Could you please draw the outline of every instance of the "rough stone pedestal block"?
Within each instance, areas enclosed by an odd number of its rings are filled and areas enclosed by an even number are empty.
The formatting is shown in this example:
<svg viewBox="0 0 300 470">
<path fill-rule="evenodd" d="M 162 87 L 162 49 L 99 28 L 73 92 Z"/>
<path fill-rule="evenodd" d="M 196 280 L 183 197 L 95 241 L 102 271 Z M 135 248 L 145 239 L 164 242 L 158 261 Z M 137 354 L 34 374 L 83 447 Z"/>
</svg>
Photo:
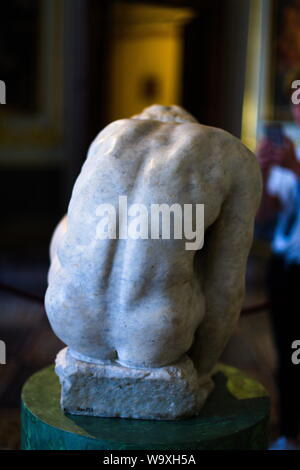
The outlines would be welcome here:
<svg viewBox="0 0 300 470">
<path fill-rule="evenodd" d="M 178 363 L 164 367 L 147 369 L 137 368 L 129 368 L 117 363 L 102 364 L 85 362 L 72 356 L 67 347 L 58 353 L 56 360 L 56 372 L 59 377 L 62 389 L 61 394 L 61 407 L 69 413 L 105 417 L 120 417 L 146 419 L 175 419 L 197 415 L 213 387 L 213 383 L 210 379 L 204 383 L 201 382 L 191 360 L 186 355 Z"/>
</svg>

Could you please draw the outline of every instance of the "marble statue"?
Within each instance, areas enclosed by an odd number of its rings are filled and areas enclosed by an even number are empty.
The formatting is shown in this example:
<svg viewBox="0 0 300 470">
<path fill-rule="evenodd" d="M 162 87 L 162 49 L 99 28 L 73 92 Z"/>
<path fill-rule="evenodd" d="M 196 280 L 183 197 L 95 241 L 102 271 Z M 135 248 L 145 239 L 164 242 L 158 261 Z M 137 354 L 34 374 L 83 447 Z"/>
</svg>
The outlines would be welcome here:
<svg viewBox="0 0 300 470">
<path fill-rule="evenodd" d="M 108 125 L 94 140 L 74 187 L 67 215 L 56 228 L 51 244 L 51 265 L 45 303 L 48 317 L 55 334 L 68 346 L 57 355 L 56 368 L 62 387 L 61 405 L 68 412 L 88 415 L 153 419 L 175 419 L 198 414 L 213 388 L 212 375 L 217 362 L 236 324 L 243 301 L 246 263 L 252 240 L 254 220 L 261 196 L 261 176 L 256 158 L 239 140 L 223 130 L 199 124 L 190 114 L 178 106 L 153 105 L 129 119 L 118 120 Z M 140 203 L 148 207 L 152 204 L 204 204 L 204 243 L 201 249 L 187 250 L 184 239 L 109 237 L 100 238 L 96 236 L 99 219 L 99 205 L 108 203 L 117 207 L 119 196 L 126 196 L 129 204 Z"/>
</svg>

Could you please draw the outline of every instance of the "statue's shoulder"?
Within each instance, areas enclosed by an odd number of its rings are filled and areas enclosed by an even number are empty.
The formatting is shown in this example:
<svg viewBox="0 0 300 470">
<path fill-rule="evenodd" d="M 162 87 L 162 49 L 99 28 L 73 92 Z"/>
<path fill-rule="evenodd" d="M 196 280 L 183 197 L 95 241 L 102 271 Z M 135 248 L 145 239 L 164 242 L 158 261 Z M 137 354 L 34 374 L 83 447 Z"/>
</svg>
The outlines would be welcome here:
<svg viewBox="0 0 300 470">
<path fill-rule="evenodd" d="M 256 155 L 239 139 L 230 133 L 220 128 L 194 123 L 189 123 L 184 125 L 181 131 L 189 136 L 198 162 L 206 167 L 208 160 L 210 169 L 221 169 L 224 173 L 230 175 L 232 182 L 242 181 L 242 184 L 257 186 L 258 191 L 261 185 L 261 173 L 259 164 Z"/>
<path fill-rule="evenodd" d="M 177 132 L 190 136 L 190 138 L 195 139 L 202 141 L 206 139 L 216 146 L 225 144 L 238 145 L 238 143 L 242 143 L 238 139 L 228 132 L 220 128 L 215 127 L 206 125 L 196 122 L 184 122 L 180 123 L 175 123 L 176 128 Z"/>
<path fill-rule="evenodd" d="M 189 126 L 190 132 L 200 137 L 204 137 L 210 140 L 214 146 L 218 147 L 223 145 L 227 146 L 231 146 L 232 148 L 236 148 L 249 153 L 253 155 L 251 151 L 241 142 L 242 141 L 227 131 L 223 129 L 216 127 L 204 125 L 200 123 L 188 123 L 184 125 Z"/>
<path fill-rule="evenodd" d="M 102 139 L 111 137 L 115 139 L 122 138 L 126 135 L 126 139 L 137 139 L 149 133 L 150 130 L 154 130 L 164 124 L 159 121 L 148 119 L 124 118 L 112 122 L 105 127 L 97 136 L 95 140 L 99 141 Z"/>
<path fill-rule="evenodd" d="M 220 128 L 210 126 L 206 126 L 199 124 L 201 128 L 201 132 L 203 132 L 209 140 L 215 152 L 218 152 L 225 157 L 224 158 L 232 160 L 235 162 L 242 160 L 245 165 L 250 164 L 257 166 L 258 164 L 257 159 L 254 153 L 238 138 L 227 131 Z"/>
<path fill-rule="evenodd" d="M 111 122 L 102 129 L 99 133 L 97 137 L 99 139 L 102 135 L 103 136 L 115 133 L 115 132 L 123 130 L 126 131 L 126 129 L 133 127 L 132 119 L 128 118 L 123 118 L 125 119 L 119 119 Z"/>
</svg>

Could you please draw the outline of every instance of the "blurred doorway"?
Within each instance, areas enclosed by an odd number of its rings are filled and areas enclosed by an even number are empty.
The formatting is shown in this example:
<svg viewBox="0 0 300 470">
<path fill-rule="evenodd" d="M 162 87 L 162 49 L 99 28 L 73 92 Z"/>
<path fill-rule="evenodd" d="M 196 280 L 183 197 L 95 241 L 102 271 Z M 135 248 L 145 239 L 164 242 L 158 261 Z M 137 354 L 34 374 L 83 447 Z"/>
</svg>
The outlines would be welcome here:
<svg viewBox="0 0 300 470">
<path fill-rule="evenodd" d="M 184 27 L 196 14 L 191 8 L 176 8 L 146 4 L 116 2 L 112 10 L 113 27 L 109 68 L 110 83 L 108 105 L 108 117 L 110 121 L 130 116 L 140 112 L 145 107 L 155 103 L 166 105 L 182 104 L 182 79 Z"/>
</svg>

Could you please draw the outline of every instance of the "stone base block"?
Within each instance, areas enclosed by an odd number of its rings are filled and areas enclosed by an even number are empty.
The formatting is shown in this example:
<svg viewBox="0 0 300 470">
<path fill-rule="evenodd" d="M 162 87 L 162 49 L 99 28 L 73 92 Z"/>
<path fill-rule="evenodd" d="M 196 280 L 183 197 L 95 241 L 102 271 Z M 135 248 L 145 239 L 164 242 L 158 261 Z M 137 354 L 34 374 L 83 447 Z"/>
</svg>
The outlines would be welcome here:
<svg viewBox="0 0 300 470">
<path fill-rule="evenodd" d="M 117 363 L 101 364 L 95 364 L 82 361 L 73 357 L 67 347 L 60 351 L 56 359 L 56 373 L 59 377 L 61 385 L 61 407 L 67 412 L 72 414 L 89 415 L 103 417 L 118 417 L 143 419 L 172 420 L 197 415 L 204 404 L 213 387 L 213 381 L 209 379 L 202 383 L 190 359 L 186 356 L 177 363 L 172 365 L 159 368 L 139 369 L 125 367 Z"/>
</svg>

